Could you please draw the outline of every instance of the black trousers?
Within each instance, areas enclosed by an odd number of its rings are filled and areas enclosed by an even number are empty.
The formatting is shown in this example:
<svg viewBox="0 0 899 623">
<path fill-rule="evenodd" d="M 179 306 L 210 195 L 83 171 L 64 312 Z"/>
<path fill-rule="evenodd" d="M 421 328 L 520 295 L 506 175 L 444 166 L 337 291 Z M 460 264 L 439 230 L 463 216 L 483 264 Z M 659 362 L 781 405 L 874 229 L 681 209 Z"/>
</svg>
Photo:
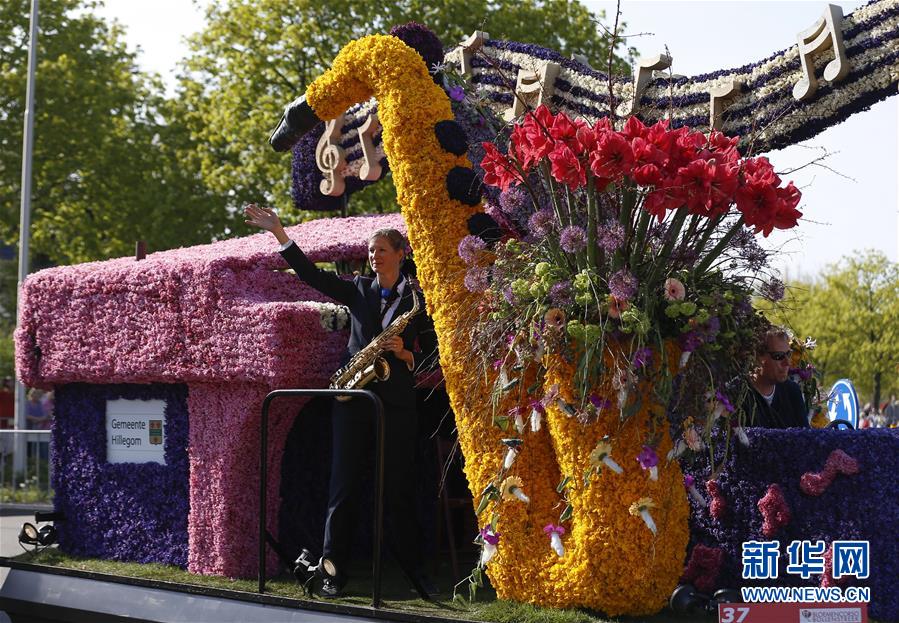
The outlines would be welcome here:
<svg viewBox="0 0 899 623">
<path fill-rule="evenodd" d="M 349 559 L 359 503 L 362 496 L 361 486 L 368 457 L 373 455 L 375 440 L 375 422 L 372 405 L 368 400 L 357 398 L 347 402 L 335 402 L 332 417 L 332 437 L 333 445 L 328 508 L 324 535 L 323 556 L 332 560 L 336 565 L 340 573 L 344 573 Z M 404 568 L 411 572 L 419 572 L 421 565 L 420 526 L 416 516 L 415 493 L 416 489 L 415 450 L 417 435 L 417 414 L 414 407 L 400 408 L 385 403 L 384 499 L 385 503 L 385 543 Z"/>
</svg>

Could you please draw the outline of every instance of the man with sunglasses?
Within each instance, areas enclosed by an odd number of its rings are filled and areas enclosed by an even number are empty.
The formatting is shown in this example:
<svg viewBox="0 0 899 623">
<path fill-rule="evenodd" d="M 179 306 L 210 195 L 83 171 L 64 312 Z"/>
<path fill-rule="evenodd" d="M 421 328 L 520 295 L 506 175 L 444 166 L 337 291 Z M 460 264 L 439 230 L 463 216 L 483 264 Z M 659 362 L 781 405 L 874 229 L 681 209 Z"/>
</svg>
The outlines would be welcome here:
<svg viewBox="0 0 899 623">
<path fill-rule="evenodd" d="M 757 355 L 757 368 L 751 379 L 752 389 L 747 405 L 747 409 L 750 425 L 769 428 L 809 427 L 807 410 L 801 390 L 798 384 L 788 379 L 792 353 L 789 343 L 789 334 L 781 327 L 772 326 L 760 337 Z"/>
</svg>

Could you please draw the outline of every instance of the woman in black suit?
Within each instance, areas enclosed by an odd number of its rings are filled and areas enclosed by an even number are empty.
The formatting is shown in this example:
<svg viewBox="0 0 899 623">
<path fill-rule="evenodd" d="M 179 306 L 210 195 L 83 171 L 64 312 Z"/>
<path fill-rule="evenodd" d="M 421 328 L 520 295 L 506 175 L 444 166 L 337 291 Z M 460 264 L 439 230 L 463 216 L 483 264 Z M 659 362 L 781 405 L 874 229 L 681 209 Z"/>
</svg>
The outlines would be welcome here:
<svg viewBox="0 0 899 623">
<path fill-rule="evenodd" d="M 385 501 L 389 525 L 388 544 L 417 589 L 431 592 L 421 570 L 419 539 L 420 529 L 415 514 L 415 474 L 414 461 L 417 432 L 416 398 L 414 388 L 414 369 L 423 362 L 432 361 L 437 342 L 430 321 L 423 312 L 413 317 L 400 336 L 395 336 L 386 341 L 384 356 L 391 368 L 389 380 L 368 385 L 383 401 L 385 409 Z M 246 222 L 272 232 L 281 245 L 280 253 L 302 281 L 350 309 L 351 322 L 350 338 L 341 366 L 368 344 L 396 318 L 413 307 L 413 296 L 419 297 L 420 309 L 425 307 L 420 293 L 414 291 L 401 269 L 405 255 L 405 240 L 397 230 L 379 229 L 369 237 L 368 259 L 376 278 L 357 276 L 350 281 L 316 267 L 287 235 L 273 210 L 251 204 L 245 208 Z M 374 421 L 367 401 L 355 399 L 345 402 L 335 401 L 332 420 L 333 448 L 328 507 L 322 556 L 336 565 L 337 577 L 325 576 L 321 593 L 326 597 L 339 597 L 346 582 L 346 570 L 363 474 L 364 460 L 372 446 Z M 421 354 L 412 353 L 417 339 L 421 348 Z"/>
</svg>

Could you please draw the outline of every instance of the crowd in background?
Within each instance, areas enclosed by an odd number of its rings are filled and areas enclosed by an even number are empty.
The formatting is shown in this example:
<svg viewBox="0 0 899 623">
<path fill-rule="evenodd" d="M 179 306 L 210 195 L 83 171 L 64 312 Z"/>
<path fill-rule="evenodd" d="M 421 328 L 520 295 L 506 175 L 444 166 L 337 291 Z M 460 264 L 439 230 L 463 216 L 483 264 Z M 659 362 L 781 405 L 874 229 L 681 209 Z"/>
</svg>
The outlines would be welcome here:
<svg viewBox="0 0 899 623">
<path fill-rule="evenodd" d="M 27 391 L 27 400 L 25 408 L 26 420 L 26 428 L 32 430 L 46 430 L 51 428 L 54 409 L 53 392 L 32 388 Z M 14 383 L 12 378 L 7 377 L 3 379 L 0 389 L 0 429 L 15 429 L 14 422 Z"/>
<path fill-rule="evenodd" d="M 878 410 L 870 403 L 865 404 L 859 417 L 859 428 L 878 428 L 899 427 L 899 401 L 897 401 L 896 396 L 892 395 L 889 400 L 882 404 Z"/>
</svg>

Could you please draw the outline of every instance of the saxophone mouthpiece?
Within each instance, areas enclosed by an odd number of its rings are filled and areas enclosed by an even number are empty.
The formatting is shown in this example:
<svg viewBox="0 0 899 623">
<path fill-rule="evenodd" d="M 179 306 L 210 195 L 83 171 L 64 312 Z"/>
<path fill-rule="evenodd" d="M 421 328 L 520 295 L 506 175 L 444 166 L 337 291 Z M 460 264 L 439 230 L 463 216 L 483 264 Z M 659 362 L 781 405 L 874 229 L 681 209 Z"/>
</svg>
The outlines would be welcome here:
<svg viewBox="0 0 899 623">
<path fill-rule="evenodd" d="M 310 131 L 321 121 L 307 102 L 305 94 L 287 105 L 277 126 L 270 135 L 269 142 L 275 151 L 282 152 L 290 150 L 304 135 Z"/>
</svg>

